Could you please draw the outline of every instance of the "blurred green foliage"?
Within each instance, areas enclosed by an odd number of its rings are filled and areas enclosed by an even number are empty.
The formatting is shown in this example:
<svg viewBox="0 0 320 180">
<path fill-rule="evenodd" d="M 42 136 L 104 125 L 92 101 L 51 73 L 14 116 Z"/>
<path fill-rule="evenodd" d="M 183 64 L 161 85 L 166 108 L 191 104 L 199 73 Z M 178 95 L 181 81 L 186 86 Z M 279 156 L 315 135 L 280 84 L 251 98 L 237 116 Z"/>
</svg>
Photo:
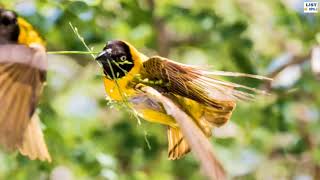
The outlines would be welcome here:
<svg viewBox="0 0 320 180">
<path fill-rule="evenodd" d="M 1 0 L 3 4 L 12 9 L 32 23 L 47 41 L 47 51 L 64 50 L 86 50 L 69 26 L 69 21 L 77 28 L 89 46 L 98 51 L 103 47 L 107 40 L 118 39 L 126 40 L 148 55 L 159 54 L 181 62 L 203 66 L 209 66 L 214 69 L 268 75 L 272 75 L 275 79 L 273 83 L 259 82 L 254 80 L 237 78 L 229 80 L 251 86 L 270 90 L 272 95 L 258 98 L 255 102 L 239 103 L 230 121 L 226 126 L 214 130 L 215 136 L 211 140 L 217 156 L 225 167 L 231 179 L 320 179 L 320 125 L 319 120 L 320 90 L 319 76 L 311 71 L 310 55 L 312 48 L 320 44 L 320 21 L 319 14 L 303 14 L 303 0 L 260 1 L 236 0 L 215 1 L 211 0 L 163 0 L 159 1 L 147 0 L 53 0 Z M 144 122 L 139 126 L 135 118 L 120 105 L 109 103 L 105 98 L 101 71 L 89 55 L 49 55 L 49 64 L 48 81 L 38 109 L 42 121 L 46 140 L 53 159 L 51 165 L 45 162 L 31 161 L 17 153 L 9 154 L 0 152 L 0 179 L 142 179 L 203 179 L 198 164 L 191 154 L 178 161 L 167 161 L 167 141 L 165 127 Z M 151 146 L 150 150 L 147 145 L 146 138 Z"/>
</svg>

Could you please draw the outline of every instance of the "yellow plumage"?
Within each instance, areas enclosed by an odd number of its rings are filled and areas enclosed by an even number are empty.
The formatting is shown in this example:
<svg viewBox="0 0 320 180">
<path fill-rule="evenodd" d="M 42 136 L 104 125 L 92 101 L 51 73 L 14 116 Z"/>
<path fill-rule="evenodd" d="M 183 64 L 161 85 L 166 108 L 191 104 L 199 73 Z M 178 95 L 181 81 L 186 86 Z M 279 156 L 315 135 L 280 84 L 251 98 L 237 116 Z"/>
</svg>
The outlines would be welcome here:
<svg viewBox="0 0 320 180">
<path fill-rule="evenodd" d="M 127 73 L 127 75 L 122 78 L 118 79 L 117 78 L 117 82 L 114 80 L 104 77 L 104 79 L 105 89 L 108 95 L 114 100 L 123 101 L 124 95 L 128 97 L 135 95 L 137 93 L 134 89 L 129 87 L 131 82 L 134 80 L 136 74 L 140 74 L 139 73 L 141 69 L 142 63 L 145 59 L 142 58 L 145 57 L 141 55 L 133 46 L 128 43 L 127 43 L 130 47 L 130 52 L 133 56 L 134 64 L 135 64 L 133 68 Z"/>
<path fill-rule="evenodd" d="M 105 90 L 109 97 L 114 100 L 120 101 L 124 101 L 129 99 L 132 97 L 136 96 L 139 92 L 138 92 L 133 88 L 133 84 L 131 84 L 134 80 L 136 75 L 140 73 L 142 65 L 142 63 L 148 59 L 147 57 L 139 52 L 131 45 L 127 42 L 126 42 L 130 48 L 130 52 L 133 57 L 132 58 L 134 62 L 134 67 L 123 77 L 116 80 L 110 79 L 108 77 L 104 77 L 104 82 Z M 173 118 L 165 113 L 146 108 L 137 108 L 138 112 L 144 119 L 154 123 L 158 123 L 171 126 L 176 127 L 177 125 Z"/>
<path fill-rule="evenodd" d="M 20 30 L 18 39 L 18 43 L 20 44 L 24 44 L 30 46 L 28 45 L 35 44 L 39 44 L 45 47 L 45 42 L 40 36 L 36 30 L 34 29 L 32 25 L 22 18 L 18 17 L 17 19 Z"/>
</svg>

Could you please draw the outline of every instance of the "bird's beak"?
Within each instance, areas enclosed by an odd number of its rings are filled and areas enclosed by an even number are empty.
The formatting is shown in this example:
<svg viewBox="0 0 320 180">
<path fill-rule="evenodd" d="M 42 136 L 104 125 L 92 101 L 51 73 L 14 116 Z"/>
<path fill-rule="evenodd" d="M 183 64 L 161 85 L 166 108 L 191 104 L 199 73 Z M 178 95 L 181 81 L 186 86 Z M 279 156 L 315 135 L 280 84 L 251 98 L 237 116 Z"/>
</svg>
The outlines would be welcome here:
<svg viewBox="0 0 320 180">
<path fill-rule="evenodd" d="M 107 56 L 106 52 L 107 53 L 106 51 L 102 51 L 98 56 L 96 56 L 95 60 L 100 62 L 106 59 L 106 54 Z"/>
</svg>

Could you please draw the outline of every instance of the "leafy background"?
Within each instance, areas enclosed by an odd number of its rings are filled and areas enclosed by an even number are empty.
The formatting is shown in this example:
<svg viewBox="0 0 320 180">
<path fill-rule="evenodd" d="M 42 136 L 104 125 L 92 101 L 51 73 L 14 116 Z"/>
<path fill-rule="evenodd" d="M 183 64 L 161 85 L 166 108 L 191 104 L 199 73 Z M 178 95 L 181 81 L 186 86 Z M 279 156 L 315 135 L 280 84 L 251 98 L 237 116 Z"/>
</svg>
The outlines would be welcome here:
<svg viewBox="0 0 320 180">
<path fill-rule="evenodd" d="M 223 127 L 214 129 L 214 136 L 211 141 L 216 154 L 228 172 L 230 179 L 294 179 L 299 180 L 320 179 L 320 125 L 319 121 L 320 93 L 320 69 L 313 62 L 319 62 L 320 58 L 311 58 L 311 54 L 320 42 L 320 21 L 319 14 L 304 14 L 302 0 L 275 0 L 265 1 L 231 0 L 218 1 L 210 0 L 88 0 L 79 1 L 63 0 L 50 1 L 20 0 L 1 0 L 5 6 L 14 10 L 33 24 L 46 40 L 48 51 L 67 50 L 86 50 L 70 28 L 69 22 L 76 26 L 87 43 L 97 52 L 103 47 L 107 40 L 122 39 L 130 42 L 147 55 L 159 54 L 181 62 L 203 66 L 214 69 L 267 75 L 276 79 L 272 83 L 236 78 L 229 80 L 251 86 L 271 90 L 272 96 L 260 97 L 255 102 L 239 103 L 229 123 Z M 136 119 L 120 105 L 108 102 L 103 89 L 102 72 L 89 55 L 49 55 L 49 68 L 47 85 L 38 109 L 42 121 L 46 140 L 53 159 L 53 163 L 31 161 L 17 153 L 0 153 L 0 179 L 112 179 L 203 179 L 197 162 L 191 154 L 180 160 L 174 161 L 167 160 L 167 144 L 165 127 L 143 121 L 139 126 Z M 151 149 L 147 147 L 150 142 Z"/>
</svg>

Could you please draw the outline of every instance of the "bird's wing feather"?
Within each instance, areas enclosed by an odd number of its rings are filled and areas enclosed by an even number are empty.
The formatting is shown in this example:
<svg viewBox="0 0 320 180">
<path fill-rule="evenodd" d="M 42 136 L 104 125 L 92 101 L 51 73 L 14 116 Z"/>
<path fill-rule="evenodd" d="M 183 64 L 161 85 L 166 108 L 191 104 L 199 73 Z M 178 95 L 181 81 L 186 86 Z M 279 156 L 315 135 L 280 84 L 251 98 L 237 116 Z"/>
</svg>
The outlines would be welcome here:
<svg viewBox="0 0 320 180">
<path fill-rule="evenodd" d="M 141 72 L 142 79 L 147 78 L 152 81 L 162 81 L 162 83 L 151 83 L 153 88 L 157 89 L 160 92 L 166 92 L 165 96 L 179 105 L 182 110 L 190 115 L 199 128 L 207 137 L 211 136 L 211 126 L 220 126 L 228 121 L 236 105 L 236 100 L 249 100 L 253 99 L 255 94 L 265 94 L 265 92 L 252 88 L 238 84 L 224 81 L 217 79 L 217 76 L 230 76 L 256 78 L 262 80 L 270 80 L 262 76 L 253 75 L 238 73 L 215 71 L 210 72 L 203 69 L 175 62 L 168 59 L 157 56 L 154 56 L 143 62 L 143 69 Z M 167 134 L 169 146 L 168 154 L 170 159 L 178 159 L 190 150 L 189 146 L 190 144 L 185 141 L 186 132 L 182 133 L 177 127 L 169 127 Z"/>
<path fill-rule="evenodd" d="M 167 131 L 168 141 L 168 158 L 171 160 L 179 159 L 189 152 L 191 150 L 189 145 L 183 135 L 180 129 L 181 128 L 172 127 L 168 127 Z"/>
<path fill-rule="evenodd" d="M 233 106 L 228 106 L 229 102 L 224 106 L 224 102 L 228 102 L 239 100 L 251 100 L 255 97 L 254 94 L 265 94 L 265 92 L 257 89 L 234 83 L 220 80 L 215 77 L 219 76 L 245 76 L 245 74 L 227 72 L 217 71 L 210 72 L 202 69 L 174 62 L 168 59 L 157 56 L 153 56 L 143 63 L 144 69 L 142 75 L 152 80 L 162 80 L 166 86 L 166 88 L 169 92 L 183 96 L 194 100 L 200 103 L 219 109 L 225 109 L 223 110 L 233 109 Z M 263 79 L 263 76 L 247 75 L 247 77 Z"/>
<path fill-rule="evenodd" d="M 23 140 L 23 136 L 26 128 L 34 112 L 41 92 L 43 79 L 42 78 L 44 73 L 37 69 L 30 67 L 26 65 L 14 63 L 2 63 L 0 66 L 0 101 L 0 143 L 5 146 L 8 150 L 12 150 L 19 147 Z"/>
<path fill-rule="evenodd" d="M 32 160 L 39 159 L 39 160 L 51 162 L 51 157 L 48 151 L 44 138 L 40 124 L 40 120 L 37 114 L 35 113 L 28 124 L 28 125 L 25 131 L 24 136 L 23 142 L 21 146 L 19 148 L 20 153 L 24 155 L 29 157 Z"/>
</svg>

